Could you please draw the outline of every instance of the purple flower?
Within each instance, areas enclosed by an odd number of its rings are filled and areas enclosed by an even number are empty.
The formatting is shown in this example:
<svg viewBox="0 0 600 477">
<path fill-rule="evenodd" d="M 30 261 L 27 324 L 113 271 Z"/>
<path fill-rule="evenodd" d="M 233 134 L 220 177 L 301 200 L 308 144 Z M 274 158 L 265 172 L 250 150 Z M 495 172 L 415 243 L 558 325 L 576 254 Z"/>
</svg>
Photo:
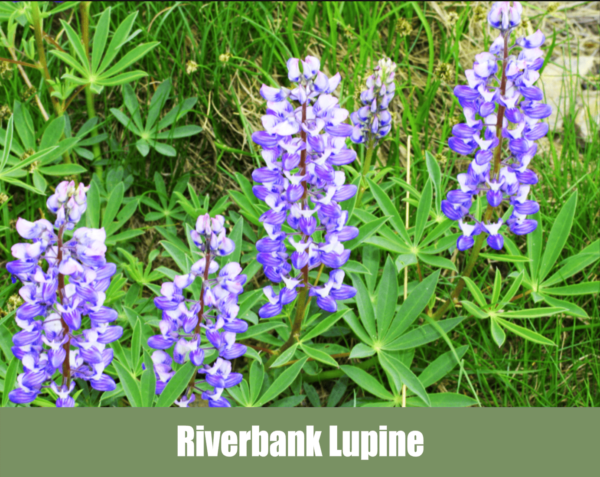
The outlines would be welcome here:
<svg viewBox="0 0 600 477">
<path fill-rule="evenodd" d="M 476 223 L 474 231 L 488 233 L 488 246 L 498 250 L 503 247 L 502 226 L 508 226 L 513 233 L 523 235 L 535 230 L 538 222 L 526 218 L 540 209 L 536 201 L 526 199 L 532 185 L 538 183 L 537 175 L 528 167 L 537 151 L 536 141 L 548 133 L 548 125 L 539 121 L 551 114 L 551 106 L 539 102 L 543 99 L 542 91 L 533 85 L 539 77 L 539 70 L 543 63 L 543 53 L 540 47 L 546 40 L 541 30 L 527 37 L 520 38 L 509 48 L 510 36 L 513 29 L 521 22 L 521 5 L 517 2 L 498 2 L 492 6 L 488 17 L 489 25 L 500 30 L 500 34 L 490 47 L 490 51 L 476 55 L 473 68 L 465 72 L 468 84 L 457 86 L 454 93 L 463 109 L 466 122 L 453 127 L 448 143 L 449 147 L 458 154 L 465 155 L 476 154 L 466 173 L 458 175 L 459 190 L 450 191 L 442 202 L 442 211 L 450 220 L 458 220 L 463 233 L 456 244 L 459 250 L 464 251 L 473 245 L 471 226 L 461 222 L 468 216 L 473 197 L 485 194 L 489 206 L 493 209 L 513 206 L 512 214 L 505 224 L 501 221 L 492 224 Z M 505 138 L 508 142 L 508 151 L 498 150 Z M 517 54 L 515 48 L 521 49 Z"/>
<path fill-rule="evenodd" d="M 189 360 L 201 374 L 212 368 L 204 364 L 205 353 L 214 349 L 218 352 L 217 364 L 231 371 L 231 360 L 246 354 L 246 346 L 235 342 L 237 333 L 244 333 L 248 327 L 246 322 L 237 318 L 239 310 L 238 299 L 247 280 L 238 262 L 231 262 L 220 268 L 214 257 L 230 255 L 235 249 L 235 243 L 226 236 L 225 219 L 220 214 L 213 218 L 206 214 L 197 218 L 195 230 L 191 231 L 191 238 L 201 251 L 201 257 L 191 268 L 188 274 L 176 276 L 173 282 L 164 282 L 161 287 L 161 296 L 154 298 L 155 305 L 162 313 L 162 319 L 159 326 L 160 334 L 148 338 L 148 345 L 155 350 L 152 357 L 156 381 L 156 394 L 160 394 L 175 373 L 172 368 L 173 361 L 181 365 Z M 224 387 L 219 388 L 206 377 L 206 382 L 216 387 L 213 392 L 203 392 L 203 399 L 209 399 L 209 407 L 224 407 L 223 402 L 230 403 L 220 395 Z M 174 404 L 186 408 L 195 398 L 193 392 L 197 384 L 195 377 L 186 391 Z M 201 280 L 200 299 L 185 298 L 184 293 L 197 279 Z M 204 329 L 208 343 L 202 347 L 201 336 Z M 265 94 L 281 94 L 267 90 Z M 241 374 L 238 382 L 225 387 L 230 387 L 241 382 Z M 165 351 L 172 348 L 172 357 Z M 218 272 L 217 277 L 210 277 Z"/>
<path fill-rule="evenodd" d="M 352 133 L 352 127 L 346 123 L 348 111 L 340 107 L 338 99 L 332 95 L 342 79 L 339 73 L 330 78 L 320 71 L 320 60 L 309 56 L 302 60 L 292 58 L 287 62 L 288 78 L 296 85 L 291 89 L 262 86 L 260 93 L 267 102 L 266 115 L 262 117 L 263 131 L 254 132 L 252 139 L 263 148 L 262 155 L 266 165 L 254 171 L 252 177 L 259 185 L 253 187 L 254 195 L 270 207 L 260 218 L 267 234 L 257 242 L 257 261 L 263 265 L 265 274 L 273 283 L 284 283 L 283 287 L 276 291 L 270 285 L 264 289 L 269 302 L 260 308 L 259 315 L 263 318 L 272 317 L 281 313 L 283 307 L 296 299 L 298 286 L 308 287 L 308 271 L 323 264 L 338 270 L 347 260 L 350 252 L 344 249 L 343 243 L 355 237 L 358 232 L 354 227 L 345 226 L 349 215 L 338 204 L 353 197 L 357 191 L 356 185 L 347 184 L 344 172 L 334 167 L 353 163 L 357 153 L 347 148 L 346 140 Z M 383 111 L 380 119 L 385 126 L 390 122 Z M 316 242 L 315 232 L 321 232 L 324 242 Z M 285 223 L 295 231 L 287 234 L 282 229 Z M 289 256 L 288 245 L 294 250 Z"/>
<path fill-rule="evenodd" d="M 106 262 L 105 230 L 82 227 L 74 231 L 72 240 L 65 240 L 64 231 L 73 229 L 87 208 L 86 193 L 89 188 L 80 183 L 76 188 L 73 182 L 64 181 L 57 186 L 55 192 L 47 201 L 48 208 L 57 216 L 54 224 L 44 219 L 32 222 L 19 218 L 16 225 L 17 232 L 24 238 L 34 242 L 17 244 L 12 247 L 12 253 L 17 260 L 7 264 L 7 270 L 24 284 L 19 293 L 25 302 L 16 312 L 16 323 L 22 330 L 13 336 L 13 354 L 22 361 L 24 371 L 17 379 L 17 387 L 8 395 L 13 402 L 23 404 L 33 402 L 43 388 L 49 388 L 58 396 L 56 407 L 74 407 L 75 401 L 70 395 L 75 386 L 74 378 L 87 380 L 94 389 L 101 391 L 112 391 L 117 385 L 104 371 L 113 359 L 113 351 L 106 345 L 119 339 L 123 332 L 122 327 L 109 324 L 117 319 L 117 312 L 103 305 L 110 280 L 116 269 L 115 265 Z M 81 329 L 84 316 L 90 317 L 91 329 Z M 63 375 L 60 387 L 52 378 L 57 371 Z M 42 259 L 47 262 L 46 270 L 41 265 Z"/>
<path fill-rule="evenodd" d="M 389 104 L 395 95 L 395 84 L 394 80 L 396 64 L 388 58 L 379 60 L 373 74 L 366 79 L 367 89 L 362 92 L 360 96 L 362 106 L 350 116 L 354 126 L 352 130 L 351 140 L 356 143 L 367 143 L 371 144 L 386 136 L 391 130 L 392 117 L 388 109 Z"/>
</svg>

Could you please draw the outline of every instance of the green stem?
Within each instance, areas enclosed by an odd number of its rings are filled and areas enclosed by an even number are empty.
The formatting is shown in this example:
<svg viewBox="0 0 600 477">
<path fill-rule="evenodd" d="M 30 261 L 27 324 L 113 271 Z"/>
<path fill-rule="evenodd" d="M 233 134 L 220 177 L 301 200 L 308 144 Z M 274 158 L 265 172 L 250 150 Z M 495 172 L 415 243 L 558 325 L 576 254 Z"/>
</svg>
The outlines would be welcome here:
<svg viewBox="0 0 600 477">
<path fill-rule="evenodd" d="M 90 7 L 92 2 L 82 2 L 80 5 L 80 10 L 82 29 L 82 36 L 85 52 L 89 61 L 89 15 Z M 87 111 L 89 119 L 96 118 L 97 116 L 94 103 L 94 95 L 90 88 L 90 84 L 85 87 L 85 92 Z M 99 144 L 94 144 L 92 148 L 94 157 L 93 161 L 96 162 L 101 158 L 101 150 Z M 99 179 L 103 180 L 103 167 L 99 165 L 95 165 L 95 171 Z M 98 136 L 97 127 L 91 130 L 91 136 L 94 137 Z"/>
<path fill-rule="evenodd" d="M 361 182 L 361 186 L 359 189 L 358 195 L 355 207 L 360 207 L 363 194 L 367 188 L 366 176 L 370 169 L 373 155 L 376 147 L 371 139 L 367 144 L 367 149 L 365 159 L 363 165 L 361 176 L 362 176 Z"/>
<path fill-rule="evenodd" d="M 38 2 L 31 2 L 31 10 L 36 46 L 40 64 L 46 82 L 50 81 L 52 79 L 47 66 L 43 36 L 43 25 L 40 13 Z M 54 109 L 57 117 L 61 117 L 63 115 L 64 111 L 57 99 L 51 94 L 50 97 Z M 66 163 L 70 163 L 72 162 L 68 151 L 64 151 L 63 157 Z M 51 93 L 54 91 L 50 84 L 47 82 L 48 89 Z M 64 136 L 64 132 L 61 137 L 62 139 Z"/>
</svg>

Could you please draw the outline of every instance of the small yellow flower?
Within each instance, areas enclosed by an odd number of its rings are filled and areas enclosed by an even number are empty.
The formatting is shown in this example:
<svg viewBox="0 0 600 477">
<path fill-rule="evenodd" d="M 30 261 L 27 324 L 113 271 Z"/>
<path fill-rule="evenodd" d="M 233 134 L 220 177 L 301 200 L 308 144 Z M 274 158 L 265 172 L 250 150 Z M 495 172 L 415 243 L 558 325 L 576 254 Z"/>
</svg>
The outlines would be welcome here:
<svg viewBox="0 0 600 477">
<path fill-rule="evenodd" d="M 193 60 L 189 60 L 186 64 L 186 72 L 188 75 L 195 72 L 198 68 L 199 65 L 194 61 Z"/>
</svg>

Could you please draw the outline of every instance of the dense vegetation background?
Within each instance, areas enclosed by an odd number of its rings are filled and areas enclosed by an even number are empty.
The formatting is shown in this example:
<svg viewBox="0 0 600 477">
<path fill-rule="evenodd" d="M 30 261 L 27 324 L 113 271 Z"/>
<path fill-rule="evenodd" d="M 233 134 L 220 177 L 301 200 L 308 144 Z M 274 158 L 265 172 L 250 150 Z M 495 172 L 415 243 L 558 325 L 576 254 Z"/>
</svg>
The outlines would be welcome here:
<svg viewBox="0 0 600 477">
<path fill-rule="evenodd" d="M 464 81 L 464 70 L 472 64 L 474 55 L 488 47 L 491 38 L 484 20 L 489 2 L 340 2 L 185 3 L 181 2 L 92 2 L 92 25 L 110 4 L 113 31 L 134 9 L 138 11 L 133 30 L 141 30 L 132 43 L 160 43 L 134 65 L 149 74 L 129 87 L 105 87 L 94 99 L 102 141 L 71 151 L 71 161 L 86 168 L 76 179 L 87 184 L 102 167 L 101 199 L 118 200 L 110 194 L 122 186 L 123 198 L 109 222 L 117 223 L 108 241 L 110 260 L 118 264 L 120 275 L 114 279 L 108 302 L 119 310 L 121 324 L 128 325 L 127 307 L 149 323 L 158 320 L 150 298 L 164 277 L 160 268 L 176 268 L 172 257 L 160 244 L 174 235 L 183 237 L 185 214 L 217 206 L 233 224 L 240 212 L 236 195 L 261 160 L 249 136 L 259 128 L 265 104 L 258 91 L 262 83 L 287 85 L 285 62 L 290 57 L 318 56 L 326 74 L 342 73 L 341 104 L 352 112 L 364 81 L 380 57 L 388 56 L 397 63 L 397 94 L 393 103 L 394 129 L 378 150 L 375 167 L 384 174 L 410 182 L 418 193 L 428 178 L 424 151 L 432 152 L 442 170 L 442 190 L 450 190 L 456 175 L 469 164 L 445 145 L 451 129 L 461 118 L 452 89 Z M 599 41 L 598 2 L 527 2 L 522 33 L 540 28 L 546 33 L 552 60 L 541 78 L 548 102 L 558 111 L 550 118 L 551 132 L 542 142 L 533 167 L 541 179 L 534 192 L 541 205 L 545 231 L 550 229 L 567 198 L 577 189 L 578 197 L 571 233 L 559 260 L 575 254 L 595 242 L 600 224 L 599 138 L 598 133 Z M 479 320 L 467 320 L 448 334 L 455 348 L 465 347 L 463 366 L 429 387 L 428 392 L 475 393 L 483 406 L 596 406 L 600 404 L 599 295 L 567 297 L 587 313 L 587 318 L 563 314 L 530 321 L 535 330 L 559 344 L 555 348 L 533 345 L 512 334 L 501 349 L 495 345 Z M 0 378 L 5 378 L 10 352 L 17 284 L 12 284 L 4 266 L 10 258 L 10 245 L 18 240 L 14 225 L 17 216 L 35 220 L 45 213 L 45 197 L 4 182 L 0 253 Z M 183 104 L 192 108 L 177 121 L 177 126 L 200 126 L 188 130 L 190 137 L 164 136 L 164 148 L 141 149 L 135 146 L 139 138 L 111 109 L 128 114 L 123 101 L 137 101 L 145 118 L 153 96 L 166 80 L 173 89 L 163 88 L 164 102 L 159 118 Z M 303 406 L 350 405 L 370 397 L 340 372 L 314 363 L 281 398 L 301 396 L 292 403 Z M 30 112 L 37 142 L 42 137 L 46 125 L 38 100 L 52 116 L 50 93 L 39 71 L 25 68 L 33 88 L 27 86 L 15 65 L 2 64 L 0 91 L 2 136 L 16 99 Z M 79 8 L 71 8 L 46 20 L 45 31 L 64 48 L 66 40 L 59 18 L 81 31 Z M 473 279 L 489 294 L 496 269 L 505 277 L 514 270 L 513 264 L 481 259 Z M 449 350 L 442 339 L 418 348 L 411 369 L 417 374 Z M 344 353 L 356 342 L 350 329 L 341 323 L 318 339 Z M 78 131 L 90 120 L 83 91 L 72 99 L 68 112 L 71 131 Z M 246 222 L 241 262 L 245 265 L 254 259 L 252 244 L 259 228 Z M 386 191 L 404 216 L 406 190 L 394 181 Z M 385 262 L 383 257 L 365 259 L 359 250 L 353 258 L 372 268 L 374 280 Z M 569 283 L 598 280 L 597 262 L 572 278 Z M 381 370 L 366 359 L 343 359 L 340 363 L 362 364 L 372 375 L 381 377 Z M 58 59 L 48 54 L 48 67 L 53 78 L 65 72 Z M 103 404 L 129 405 L 121 392 L 108 397 Z M 456 252 L 447 256 L 460 271 L 465 255 Z M 261 271 L 252 278 L 250 291 L 265 285 Z M 247 374 L 252 359 L 238 359 L 237 368 Z M 417 269 L 410 267 L 409 289 L 417 284 Z M 33 167 L 22 180 L 37 187 Z M 443 278 L 451 283 L 457 273 L 444 269 Z M 60 178 L 46 177 L 50 191 Z M 7 48 L 0 46 L 0 57 L 11 58 Z M 407 179 L 407 159 L 411 156 L 411 178 Z M 131 339 L 132 327 L 127 328 L 125 342 Z M 197 193 L 197 202 L 190 195 L 188 187 Z M 409 202 L 415 205 L 418 197 L 412 195 Z M 523 251 L 525 240 L 516 242 Z"/>
</svg>

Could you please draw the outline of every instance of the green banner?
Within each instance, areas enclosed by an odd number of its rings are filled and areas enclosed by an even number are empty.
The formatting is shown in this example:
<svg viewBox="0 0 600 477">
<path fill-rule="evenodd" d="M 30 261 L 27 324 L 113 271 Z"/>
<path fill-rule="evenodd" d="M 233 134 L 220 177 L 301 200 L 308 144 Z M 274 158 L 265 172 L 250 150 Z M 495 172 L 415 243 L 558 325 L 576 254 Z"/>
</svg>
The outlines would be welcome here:
<svg viewBox="0 0 600 477">
<path fill-rule="evenodd" d="M 597 472 L 597 428 L 600 415 L 597 410 L 577 409 L 266 409 L 247 410 L 234 409 L 80 409 L 76 410 L 16 409 L 0 409 L 0 472 L 1 476 L 65 475 L 110 476 L 131 475 L 156 476 L 189 474 L 220 475 L 276 475 L 363 475 L 367 472 L 415 473 L 412 475 L 541 475 L 545 476 L 592 475 Z"/>
</svg>

